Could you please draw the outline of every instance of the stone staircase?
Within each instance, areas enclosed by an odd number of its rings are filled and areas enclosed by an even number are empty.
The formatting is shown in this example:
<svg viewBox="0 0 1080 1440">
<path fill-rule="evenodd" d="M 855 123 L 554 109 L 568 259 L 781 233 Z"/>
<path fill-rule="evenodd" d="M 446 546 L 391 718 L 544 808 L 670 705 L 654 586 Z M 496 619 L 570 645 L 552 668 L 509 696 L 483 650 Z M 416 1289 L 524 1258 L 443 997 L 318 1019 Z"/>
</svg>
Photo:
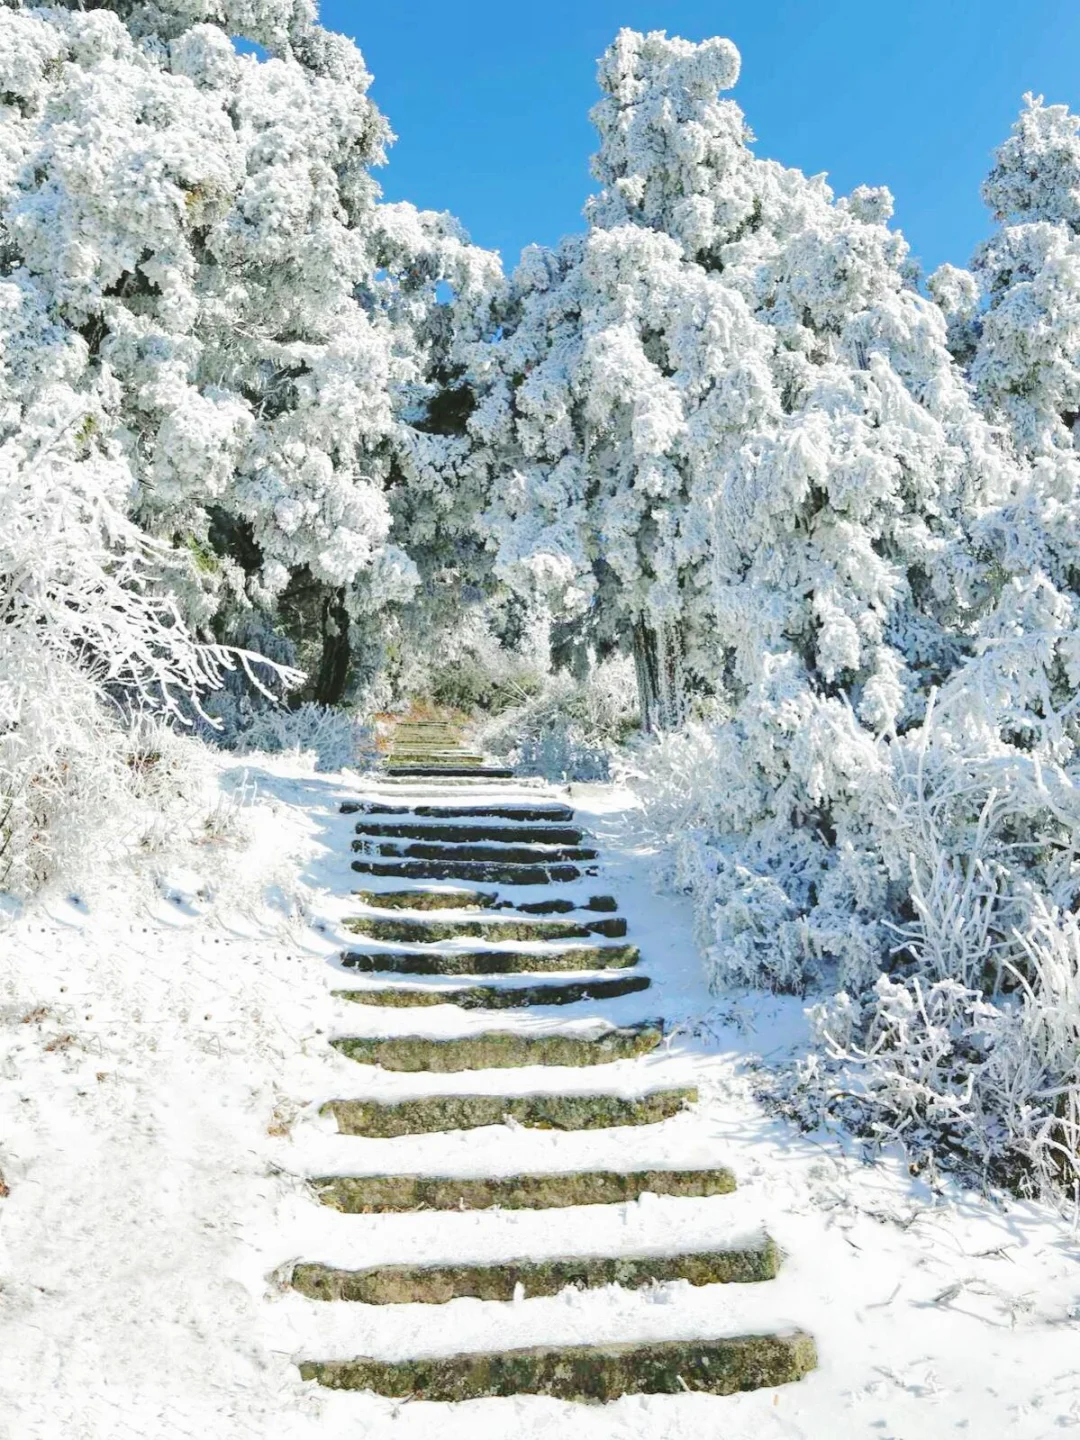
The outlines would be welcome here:
<svg viewBox="0 0 1080 1440">
<path fill-rule="evenodd" d="M 341 975 L 354 983 L 333 993 L 366 1022 L 331 1042 L 339 1053 L 373 1070 L 374 1083 L 322 1107 L 350 1143 L 392 1153 L 401 1168 L 369 1173 L 358 1151 L 354 1172 L 310 1176 L 313 1196 L 343 1217 L 446 1215 L 446 1226 L 471 1211 L 490 1231 L 512 1211 L 533 1227 L 532 1253 L 425 1261 L 419 1235 L 390 1263 L 342 1265 L 317 1254 L 292 1266 L 290 1286 L 313 1303 L 341 1308 L 385 1306 L 387 1316 L 458 1301 L 478 1302 L 496 1337 L 509 1306 L 614 1285 L 627 1292 L 681 1280 L 694 1287 L 760 1285 L 776 1277 L 782 1259 L 772 1239 L 759 1230 L 727 1236 L 716 1222 L 699 1228 L 700 1242 L 637 1245 L 622 1235 L 632 1201 L 724 1206 L 737 1181 L 724 1166 L 553 1165 L 506 1174 L 456 1174 L 416 1170 L 417 1148 L 442 1136 L 467 1148 L 474 1132 L 497 1126 L 509 1142 L 546 1131 L 568 1148 L 576 1132 L 595 1132 L 600 1158 L 617 1141 L 673 1123 L 698 1096 L 691 1086 L 625 1081 L 665 1041 L 662 1019 L 614 1023 L 595 1004 L 648 993 L 652 983 L 613 900 L 597 882 L 599 858 L 566 805 L 466 748 L 454 727 L 434 720 L 399 723 L 375 798 L 342 807 L 357 815 L 354 870 L 367 877 L 347 926 L 357 945 L 340 956 Z M 688 1338 L 494 1345 L 386 1360 L 365 1353 L 304 1358 L 301 1373 L 325 1386 L 440 1402 L 526 1394 L 597 1403 L 628 1394 L 728 1393 L 797 1381 L 817 1364 L 813 1340 L 803 1332 L 755 1330 Z M 403 1008 L 448 1015 L 450 1024 L 402 1031 Z M 545 1083 L 513 1084 L 509 1073 L 523 1067 L 554 1067 Z M 365 1218 L 344 1219 L 352 1251 L 363 1258 Z M 418 1093 L 395 1093 L 392 1074 L 422 1077 Z M 578 1007 L 571 1024 L 550 1021 L 548 1007 Z M 560 1250 L 559 1232 L 575 1237 Z"/>
</svg>

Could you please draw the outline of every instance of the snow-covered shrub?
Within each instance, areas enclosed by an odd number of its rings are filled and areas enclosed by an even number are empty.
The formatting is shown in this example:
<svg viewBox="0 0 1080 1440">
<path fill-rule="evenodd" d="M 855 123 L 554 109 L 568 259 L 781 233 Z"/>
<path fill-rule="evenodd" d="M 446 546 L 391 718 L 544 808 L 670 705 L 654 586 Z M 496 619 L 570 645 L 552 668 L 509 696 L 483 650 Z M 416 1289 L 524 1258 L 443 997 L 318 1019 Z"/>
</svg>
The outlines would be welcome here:
<svg viewBox="0 0 1080 1440">
<path fill-rule="evenodd" d="M 920 1159 L 944 1147 L 954 1162 L 977 1167 L 985 1179 L 1048 1195 L 1063 1190 L 1075 1201 L 1080 1200 L 1080 927 L 1074 915 L 1043 910 L 1024 939 L 1025 965 L 1012 971 L 1014 989 L 994 999 L 953 979 L 879 977 L 872 993 L 861 999 L 842 994 L 811 1009 L 811 1020 L 821 1053 L 805 1063 L 787 1103 L 843 1117 L 850 1125 L 883 1141 L 900 1140 Z"/>
<path fill-rule="evenodd" d="M 633 663 L 628 657 L 615 656 L 589 666 L 582 679 L 563 671 L 547 675 L 536 693 L 504 708 L 499 714 L 478 727 L 477 733 L 486 749 L 512 763 L 521 774 L 539 775 L 554 781 L 594 781 L 610 779 L 614 755 L 640 723 Z"/>
<path fill-rule="evenodd" d="M 549 666 L 549 637 L 546 617 L 539 613 L 507 616 L 498 603 L 474 604 L 463 610 L 456 625 L 447 628 L 431 614 L 413 612 L 409 617 L 410 633 L 402 639 L 400 668 L 394 678 L 400 696 L 419 698 L 440 708 L 478 717 L 496 714 L 541 692 Z"/>
<path fill-rule="evenodd" d="M 318 770 L 333 771 L 370 764 L 375 758 L 375 738 L 373 726 L 345 708 L 320 706 L 308 701 L 293 709 L 281 706 L 264 706 L 259 709 L 248 726 L 237 734 L 233 747 L 240 752 L 296 753 L 313 752 Z"/>
<path fill-rule="evenodd" d="M 29 379 L 11 367 L 6 378 L 7 424 L 0 432 L 0 737 L 0 885 L 22 894 L 75 867 L 79 855 L 103 863 L 129 840 L 132 820 L 124 799 L 130 793 L 140 717 L 147 712 L 178 721 L 238 663 L 254 677 L 259 658 L 198 642 L 186 626 L 167 588 L 170 575 L 182 573 L 183 558 L 147 536 L 126 517 L 124 507 L 131 484 L 130 471 L 107 439 L 109 416 L 92 388 L 81 394 L 60 378 L 41 384 L 49 347 L 39 341 L 35 374 Z M 80 351 L 61 346 L 61 355 L 70 356 L 70 378 L 80 378 Z"/>
</svg>

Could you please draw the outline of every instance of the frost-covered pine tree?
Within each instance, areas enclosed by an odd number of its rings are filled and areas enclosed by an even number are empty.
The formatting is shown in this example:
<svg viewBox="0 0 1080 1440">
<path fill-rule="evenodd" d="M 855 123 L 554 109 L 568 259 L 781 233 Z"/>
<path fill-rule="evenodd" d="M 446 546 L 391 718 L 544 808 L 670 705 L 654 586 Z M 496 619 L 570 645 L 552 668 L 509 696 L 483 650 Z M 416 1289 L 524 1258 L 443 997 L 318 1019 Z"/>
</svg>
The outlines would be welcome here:
<svg viewBox="0 0 1080 1440">
<path fill-rule="evenodd" d="M 623 31 L 600 63 L 598 193 L 587 205 L 588 230 L 551 252 L 527 251 L 518 270 L 499 377 L 469 423 L 501 456 L 493 517 L 502 575 L 637 652 L 647 708 L 662 725 L 680 719 L 683 685 L 711 694 L 721 722 L 711 864 L 727 874 L 730 968 L 752 976 L 767 947 L 774 969 L 796 977 L 808 950 L 846 952 L 853 967 L 874 968 L 886 942 L 875 926 L 889 877 L 865 855 L 842 880 L 828 877 L 859 840 L 858 789 L 875 764 L 875 740 L 919 721 L 928 691 L 954 668 L 998 579 L 973 557 L 966 540 L 970 519 L 1003 500 L 1016 479 L 948 351 L 943 314 L 917 291 L 887 191 L 862 188 L 838 201 L 824 181 L 755 157 L 741 110 L 718 93 L 736 83 L 740 57 L 725 39 L 700 43 Z M 759 914 L 742 888 L 759 882 L 773 897 Z"/>
<path fill-rule="evenodd" d="M 979 404 L 1026 467 L 1026 478 L 1013 503 L 994 516 L 983 537 L 1001 565 L 1045 621 L 1055 606 L 1059 612 L 1052 629 L 1073 623 L 1061 611 L 1072 607 L 1080 578 L 1078 523 L 1080 519 L 1080 135 L 1080 117 L 1030 95 L 1009 139 L 1000 148 L 982 193 L 1000 227 L 975 253 L 970 272 L 944 265 L 930 280 L 930 288 L 949 316 L 951 344 L 968 372 Z"/>
<path fill-rule="evenodd" d="M 185 546 L 192 556 L 184 607 L 191 620 L 234 634 L 253 613 L 290 633 L 316 699 L 340 698 L 350 669 L 350 629 L 380 609 L 410 598 L 418 576 L 387 500 L 397 457 L 416 449 L 402 406 L 430 377 L 417 312 L 428 299 L 415 274 L 458 281 L 450 310 L 465 304 L 470 282 L 494 270 L 436 217 L 382 213 L 371 172 L 391 135 L 366 93 L 370 78 L 353 43 L 321 29 L 303 0 L 166 0 L 87 7 L 73 3 L 0 14 L 1 200 L 5 273 L 23 275 L 85 352 L 85 364 L 109 387 L 113 437 L 136 479 L 131 509 L 150 532 Z M 258 42 L 268 58 L 237 54 L 232 37 Z M 411 308 L 389 297 L 399 280 L 411 294 Z"/>
</svg>

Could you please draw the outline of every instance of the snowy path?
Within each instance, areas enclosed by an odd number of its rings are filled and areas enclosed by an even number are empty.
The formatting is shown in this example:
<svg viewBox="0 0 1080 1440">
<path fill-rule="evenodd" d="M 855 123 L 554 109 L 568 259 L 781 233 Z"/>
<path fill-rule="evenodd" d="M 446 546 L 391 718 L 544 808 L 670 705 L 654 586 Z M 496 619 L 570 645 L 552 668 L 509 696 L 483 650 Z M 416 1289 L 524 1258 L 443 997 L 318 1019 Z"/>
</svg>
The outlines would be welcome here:
<svg viewBox="0 0 1080 1440">
<path fill-rule="evenodd" d="M 2 1440 L 338 1440 L 553 1440 L 572 1427 L 577 1440 L 800 1440 L 980 1436 L 1040 1440 L 1080 1427 L 1080 1250 L 1066 1226 L 1037 1205 L 1001 1204 L 909 1177 L 895 1156 L 870 1166 L 837 1136 L 804 1136 L 765 1115 L 752 1098 L 746 1066 L 756 1053 L 782 1057 L 804 1034 L 800 1002 L 756 995 L 714 1000 L 705 991 L 685 905 L 653 894 L 622 795 L 602 785 L 560 792 L 602 851 L 602 875 L 557 891 L 571 898 L 611 892 L 637 946 L 652 989 L 602 1002 L 498 1014 L 419 1007 L 381 1015 L 332 993 L 349 987 L 517 984 L 528 976 L 411 977 L 407 983 L 339 968 L 341 949 L 366 947 L 343 923 L 363 909 L 350 889 L 399 890 L 397 881 L 353 876 L 349 848 L 357 818 L 339 807 L 375 795 L 422 806 L 429 791 L 418 780 L 377 786 L 284 760 L 221 763 L 225 785 L 257 780 L 250 845 L 166 876 L 154 903 L 117 891 L 87 906 L 52 897 L 0 933 L 0 1169 L 11 1193 L 0 1201 L 0 1429 Z M 518 1024 L 571 1029 L 600 1015 L 622 1026 L 660 1014 L 679 1031 L 660 1052 L 612 1067 L 612 1089 L 632 1096 L 640 1084 L 696 1084 L 700 1101 L 666 1122 L 627 1129 L 558 1132 L 507 1126 L 378 1140 L 340 1135 L 322 1103 L 340 1097 L 455 1089 L 465 1076 L 379 1073 L 333 1050 L 327 1039 L 382 1028 L 443 1035 Z M 476 1345 L 703 1335 L 788 1324 L 805 1328 L 817 1340 L 820 1367 L 797 1384 L 733 1395 L 634 1395 L 589 1408 L 538 1395 L 449 1405 L 330 1390 L 299 1380 L 298 1361 L 320 1355 L 398 1357 Z M 785 1253 L 777 1279 L 757 1284 L 590 1289 L 508 1303 L 459 1298 L 442 1305 L 392 1307 L 313 1301 L 288 1289 L 284 1278 L 297 1260 L 357 1268 L 408 1261 L 492 1260 L 611 1248 L 731 1246 L 766 1231 Z M 425 1174 L 466 1177 L 632 1168 L 730 1167 L 738 1190 L 714 1198 L 660 1197 L 573 1209 L 347 1214 L 320 1204 L 303 1176 Z M 501 1070 L 497 1090 L 551 1082 L 552 1071 Z M 536 799 L 536 788 L 509 783 L 500 793 L 513 806 Z M 566 1083 L 595 1084 L 600 1066 L 559 1070 Z"/>
<path fill-rule="evenodd" d="M 327 1105 L 344 1133 L 322 1176 L 345 1176 L 381 1138 L 389 1172 L 439 1176 L 439 1215 L 337 1215 L 304 1237 L 307 1259 L 292 1272 L 292 1284 L 314 1302 L 296 1321 L 304 1374 L 330 1386 L 428 1400 L 543 1394 L 571 1400 L 612 1400 L 625 1393 L 729 1392 L 797 1381 L 816 1362 L 813 1342 L 786 1321 L 778 1328 L 768 1294 L 778 1254 L 759 1223 L 728 1198 L 731 1174 L 710 1164 L 642 1162 L 642 1131 L 678 1129 L 683 1110 L 699 1098 L 688 1058 L 664 1031 L 650 988 L 599 1006 L 590 994 L 565 1006 L 554 989 L 541 994 L 548 1008 L 467 1011 L 454 1004 L 418 1007 L 416 987 L 379 992 L 390 1004 L 371 1005 L 370 985 L 335 992 L 354 1006 L 347 1033 L 333 1044 L 359 1063 L 356 1080 Z M 573 814 L 535 789 L 528 791 L 528 815 L 491 801 L 509 778 L 452 747 L 452 734 L 399 725 L 382 795 L 357 809 L 357 871 L 380 875 L 371 858 L 431 860 L 431 876 L 411 872 L 406 889 L 387 894 L 385 876 L 346 924 L 362 942 L 345 960 L 401 978 L 408 966 L 441 976 L 523 974 L 535 985 L 556 974 L 586 987 L 640 961 L 613 898 L 603 893 L 598 852 L 573 824 Z M 459 1164 L 416 1172 L 424 1138 L 444 1136 L 472 1155 L 472 1178 L 509 1174 L 492 1154 L 517 1121 L 520 1173 L 564 1203 L 506 1208 L 505 1185 L 495 1205 L 474 1185 L 466 1204 Z M 393 800 L 396 769 L 438 788 L 445 775 L 464 777 L 476 765 L 475 783 L 452 789 L 452 809 L 503 810 L 454 823 Z M 587 1131 L 593 1158 L 571 1169 L 558 1144 L 529 1152 L 539 1096 L 560 1140 Z M 655 1305 L 656 1284 L 682 1280 L 707 1289 L 690 1310 Z M 355 1179 L 323 1190 L 338 1203 L 370 1213 L 372 1188 Z M 485 893 L 434 881 L 467 881 L 480 857 L 495 888 Z M 622 1191 L 618 1205 L 585 1203 L 614 1171 Z M 458 1300 L 452 1331 L 440 1306 Z M 613 1157 L 597 1167 L 598 1140 Z M 388 1308 L 350 1301 L 395 1300 Z M 536 872 L 521 885 L 521 866 Z M 448 1109 L 432 1115 L 433 1097 Z"/>
</svg>

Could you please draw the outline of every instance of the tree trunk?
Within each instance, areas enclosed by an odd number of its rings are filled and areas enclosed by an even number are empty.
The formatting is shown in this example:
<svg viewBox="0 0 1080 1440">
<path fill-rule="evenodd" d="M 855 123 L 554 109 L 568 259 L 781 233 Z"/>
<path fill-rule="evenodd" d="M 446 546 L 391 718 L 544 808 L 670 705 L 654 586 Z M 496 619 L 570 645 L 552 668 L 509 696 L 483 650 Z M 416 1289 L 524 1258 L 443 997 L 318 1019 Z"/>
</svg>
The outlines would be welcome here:
<svg viewBox="0 0 1080 1440">
<path fill-rule="evenodd" d="M 682 658 L 681 637 L 676 623 L 662 620 L 654 626 L 645 616 L 639 616 L 633 626 L 633 651 L 638 687 L 642 729 L 647 733 L 674 730 L 684 723 L 686 716 L 686 697 Z"/>
<path fill-rule="evenodd" d="M 316 703 L 329 706 L 340 704 L 344 695 L 348 678 L 351 654 L 350 649 L 349 618 L 345 603 L 345 590 L 342 588 L 328 592 L 323 598 L 321 612 L 322 646 L 319 667 L 312 696 Z"/>
</svg>

